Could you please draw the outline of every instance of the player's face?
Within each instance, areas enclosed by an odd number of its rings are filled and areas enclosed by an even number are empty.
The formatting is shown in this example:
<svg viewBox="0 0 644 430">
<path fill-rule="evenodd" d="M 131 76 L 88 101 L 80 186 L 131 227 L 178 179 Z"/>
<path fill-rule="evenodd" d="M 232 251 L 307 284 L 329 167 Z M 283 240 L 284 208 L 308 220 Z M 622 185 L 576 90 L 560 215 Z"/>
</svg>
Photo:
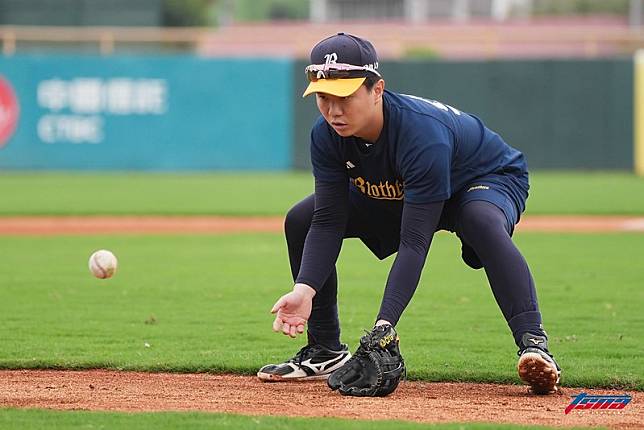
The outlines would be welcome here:
<svg viewBox="0 0 644 430">
<path fill-rule="evenodd" d="M 380 85 L 378 84 L 370 91 L 363 85 L 355 92 L 349 96 L 345 97 L 340 97 L 324 93 L 316 93 L 316 99 L 318 108 L 320 112 L 325 119 L 341 137 L 356 136 L 375 141 L 381 129 L 378 129 L 376 135 L 373 129 L 374 125 L 377 121 L 374 121 L 378 114 L 379 104 L 382 94 L 379 90 Z"/>
</svg>

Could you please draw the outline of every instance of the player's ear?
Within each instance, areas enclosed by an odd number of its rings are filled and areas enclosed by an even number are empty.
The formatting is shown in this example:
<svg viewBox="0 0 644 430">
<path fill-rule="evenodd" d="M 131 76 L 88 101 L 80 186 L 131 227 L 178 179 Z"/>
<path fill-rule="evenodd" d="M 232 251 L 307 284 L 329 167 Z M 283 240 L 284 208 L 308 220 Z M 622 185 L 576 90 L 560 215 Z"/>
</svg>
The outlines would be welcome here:
<svg viewBox="0 0 644 430">
<path fill-rule="evenodd" d="M 375 97 L 375 102 L 380 101 L 384 92 L 385 85 L 385 81 L 383 79 L 379 79 L 375 84 L 373 88 L 373 93 Z"/>
</svg>

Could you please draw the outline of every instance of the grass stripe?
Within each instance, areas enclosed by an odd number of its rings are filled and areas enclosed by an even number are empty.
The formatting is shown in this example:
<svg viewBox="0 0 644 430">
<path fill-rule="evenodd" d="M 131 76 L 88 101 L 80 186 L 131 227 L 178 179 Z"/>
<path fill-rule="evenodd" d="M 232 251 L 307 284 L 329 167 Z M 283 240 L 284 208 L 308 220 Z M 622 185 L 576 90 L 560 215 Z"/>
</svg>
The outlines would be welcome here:
<svg viewBox="0 0 644 430">
<path fill-rule="evenodd" d="M 68 411 L 0 409 L 0 428 L 8 430 L 24 430 L 37 429 L 64 430 L 96 428 L 111 429 L 153 428 L 157 430 L 185 428 L 218 429 L 308 430 L 312 428 L 327 428 L 353 430 L 369 429 L 378 430 L 389 430 L 393 428 L 404 430 L 480 430 L 495 429 L 510 430 L 545 429 L 553 427 L 533 426 L 523 426 L 506 424 L 462 423 L 436 424 L 426 424 L 397 421 L 372 421 L 326 418 L 294 418 L 205 413 L 181 413 L 173 412 L 151 413 L 120 413 L 106 412 Z"/>
<path fill-rule="evenodd" d="M 313 192 L 313 179 L 309 172 L 276 173 L 234 173 L 186 174 L 130 173 L 25 173 L 5 172 L 0 175 L 0 216 L 15 215 L 206 215 L 210 214 L 229 215 L 283 215 L 294 203 Z M 644 185 L 644 178 L 627 173 L 613 172 L 536 172 L 531 174 L 531 191 L 527 209 L 527 214 L 620 214 L 631 215 L 644 214 Z"/>
</svg>

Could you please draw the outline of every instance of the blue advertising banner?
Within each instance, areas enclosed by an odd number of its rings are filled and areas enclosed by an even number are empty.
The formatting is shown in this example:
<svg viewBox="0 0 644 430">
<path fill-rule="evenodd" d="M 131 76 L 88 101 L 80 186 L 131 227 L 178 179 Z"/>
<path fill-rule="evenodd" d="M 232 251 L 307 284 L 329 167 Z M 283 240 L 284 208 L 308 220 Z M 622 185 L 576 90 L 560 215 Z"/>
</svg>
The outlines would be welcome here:
<svg viewBox="0 0 644 430">
<path fill-rule="evenodd" d="M 151 57 L 48 56 L 0 57 L 0 168 L 12 169 L 129 170 L 177 170 L 251 169 L 268 170 L 291 168 L 292 126 L 292 66 L 289 60 L 255 59 L 204 59 L 186 56 Z"/>
</svg>

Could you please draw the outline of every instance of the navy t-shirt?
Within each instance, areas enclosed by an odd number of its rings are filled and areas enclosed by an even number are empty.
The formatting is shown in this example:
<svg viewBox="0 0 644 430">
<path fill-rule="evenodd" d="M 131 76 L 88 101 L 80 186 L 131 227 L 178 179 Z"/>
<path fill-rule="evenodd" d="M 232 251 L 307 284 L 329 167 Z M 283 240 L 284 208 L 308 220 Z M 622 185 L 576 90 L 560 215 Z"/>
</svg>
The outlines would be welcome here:
<svg viewBox="0 0 644 430">
<path fill-rule="evenodd" d="M 456 192 L 476 178 L 492 173 L 519 175 L 527 170 L 523 154 L 505 143 L 500 136 L 486 127 L 477 117 L 436 101 L 385 91 L 383 96 L 384 126 L 378 141 L 372 145 L 357 137 L 344 138 L 338 135 L 321 116 L 314 126 L 311 135 L 311 158 L 315 177 L 320 180 L 331 181 L 349 178 L 353 184 L 352 191 L 359 192 L 370 198 L 382 200 L 403 200 L 409 203 L 427 203 L 447 200 Z"/>
<path fill-rule="evenodd" d="M 378 318 L 387 320 L 395 325 L 414 293 L 435 231 L 438 225 L 444 202 L 461 189 L 478 178 L 491 174 L 523 176 L 527 168 L 523 155 L 503 141 L 500 136 L 489 129 L 476 117 L 436 101 L 385 91 L 383 95 L 383 128 L 377 141 L 372 144 L 357 137 L 342 138 L 321 116 L 311 131 L 311 157 L 315 179 L 315 212 L 305 243 L 300 270 L 295 282 L 307 284 L 319 292 L 331 272 L 339 253 L 348 218 L 348 192 L 359 193 L 369 198 L 384 201 L 384 209 L 401 212 L 400 241 L 398 252 L 389 274 Z"/>
</svg>

